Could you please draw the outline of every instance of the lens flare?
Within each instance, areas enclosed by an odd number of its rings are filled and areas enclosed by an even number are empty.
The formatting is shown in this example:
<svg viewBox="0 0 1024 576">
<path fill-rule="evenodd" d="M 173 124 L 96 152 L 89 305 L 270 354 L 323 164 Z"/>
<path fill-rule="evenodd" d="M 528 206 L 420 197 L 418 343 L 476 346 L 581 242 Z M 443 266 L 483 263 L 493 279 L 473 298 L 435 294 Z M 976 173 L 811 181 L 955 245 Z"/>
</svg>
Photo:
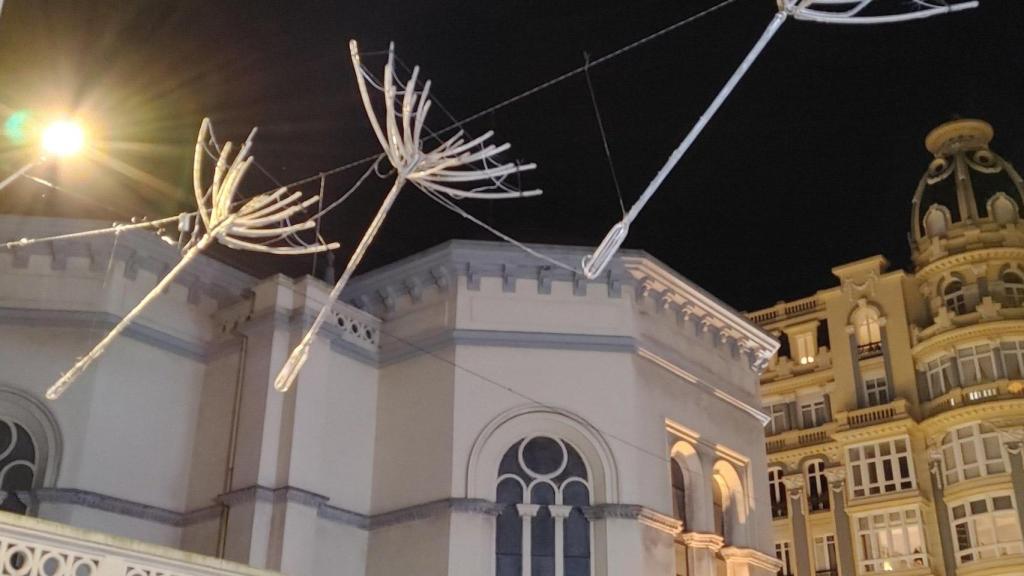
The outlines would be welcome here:
<svg viewBox="0 0 1024 576">
<path fill-rule="evenodd" d="M 42 146 L 46 153 L 64 157 L 72 155 L 80 151 L 84 145 L 85 135 L 83 128 L 73 121 L 63 120 L 50 124 L 45 130 L 42 137 Z"/>
</svg>

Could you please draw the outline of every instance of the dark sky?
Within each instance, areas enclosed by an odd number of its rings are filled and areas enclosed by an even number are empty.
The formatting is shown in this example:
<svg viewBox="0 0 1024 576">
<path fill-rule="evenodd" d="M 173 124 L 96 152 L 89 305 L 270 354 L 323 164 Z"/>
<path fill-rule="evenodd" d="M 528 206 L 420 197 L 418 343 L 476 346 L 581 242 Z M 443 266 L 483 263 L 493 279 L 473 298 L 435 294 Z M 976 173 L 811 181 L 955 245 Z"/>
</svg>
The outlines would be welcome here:
<svg viewBox="0 0 1024 576">
<path fill-rule="evenodd" d="M 346 41 L 356 37 L 365 51 L 382 49 L 393 39 L 403 62 L 420 64 L 434 83 L 433 94 L 455 117 L 463 118 L 582 64 L 584 51 L 598 57 L 712 5 L 720 0 L 643 0 L 476 2 L 465 0 L 285 1 L 137 0 L 6 0 L 0 20 L 0 115 L 27 108 L 37 119 L 64 109 L 88 119 L 98 145 L 89 158 L 38 172 L 66 190 L 58 194 L 28 180 L 2 192 L 0 210 L 15 213 L 75 215 L 124 220 L 128 215 L 164 216 L 191 209 L 191 150 L 201 116 L 210 115 L 220 138 L 240 140 L 251 125 L 261 126 L 254 155 L 277 179 L 288 182 L 378 152 L 355 89 Z M 910 198 L 929 160 L 921 140 L 932 126 L 955 117 L 982 117 L 996 126 L 994 149 L 1012 162 L 1024 162 L 1024 1 L 983 0 L 979 10 L 914 23 L 880 27 L 844 27 L 789 21 L 632 228 L 626 247 L 645 249 L 738 309 L 751 309 L 806 295 L 831 284 L 831 266 L 878 253 L 905 267 Z M 627 207 L 636 198 L 760 34 L 774 12 L 774 0 L 738 0 L 720 11 L 594 68 L 591 74 Z M 513 156 L 540 164 L 524 183 L 546 189 L 541 198 L 498 202 L 464 201 L 465 208 L 524 241 L 595 245 L 621 216 L 584 79 L 582 74 L 469 124 L 475 134 L 491 128 L 513 145 Z M 436 206 L 408 186 L 370 252 L 364 269 L 400 258 L 450 238 L 491 238 L 487 233 Z M 325 221 L 326 235 L 344 242 L 339 261 L 347 257 L 386 190 L 387 182 L 375 179 Z M 258 274 L 309 272 L 310 258 L 246 259 L 245 265 Z M 5 176 L 29 158 L 29 151 L 6 142 L 0 148 L 0 175 Z M 327 180 L 327 199 L 337 198 L 362 172 L 357 169 Z M 254 172 L 244 187 L 253 194 L 271 187 L 268 178 Z M 384 61 L 368 57 L 367 63 L 378 70 Z M 434 128 L 448 125 L 437 113 Z"/>
</svg>

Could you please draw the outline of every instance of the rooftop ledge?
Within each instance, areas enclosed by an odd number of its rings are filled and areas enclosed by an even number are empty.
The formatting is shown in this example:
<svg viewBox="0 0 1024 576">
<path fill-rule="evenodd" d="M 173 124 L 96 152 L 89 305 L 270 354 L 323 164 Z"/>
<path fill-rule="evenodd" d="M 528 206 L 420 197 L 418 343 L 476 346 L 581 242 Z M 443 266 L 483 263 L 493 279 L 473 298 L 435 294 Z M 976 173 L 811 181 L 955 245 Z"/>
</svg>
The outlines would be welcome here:
<svg viewBox="0 0 1024 576">
<path fill-rule="evenodd" d="M 133 574 L 173 574 L 177 576 L 281 576 L 276 572 L 262 570 L 216 558 L 101 533 L 44 520 L 0 512 L 0 566 L 9 567 L 12 555 L 20 555 L 23 563 L 17 573 L 26 576 L 50 574 L 74 574 L 78 576 L 127 576 Z"/>
</svg>

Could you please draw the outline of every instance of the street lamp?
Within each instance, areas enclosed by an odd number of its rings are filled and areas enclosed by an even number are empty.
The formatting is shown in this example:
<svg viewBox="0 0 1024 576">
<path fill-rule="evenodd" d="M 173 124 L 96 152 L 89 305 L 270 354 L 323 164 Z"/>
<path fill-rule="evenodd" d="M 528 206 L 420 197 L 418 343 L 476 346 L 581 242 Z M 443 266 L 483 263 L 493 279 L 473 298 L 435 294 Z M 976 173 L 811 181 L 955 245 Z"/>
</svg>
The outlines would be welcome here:
<svg viewBox="0 0 1024 576">
<path fill-rule="evenodd" d="M 0 191 L 8 185 L 34 168 L 46 162 L 52 157 L 62 158 L 71 156 L 81 151 L 85 143 L 85 132 L 81 125 L 71 120 L 60 120 L 52 123 L 43 130 L 41 141 L 42 155 L 34 159 L 0 182 Z"/>
</svg>

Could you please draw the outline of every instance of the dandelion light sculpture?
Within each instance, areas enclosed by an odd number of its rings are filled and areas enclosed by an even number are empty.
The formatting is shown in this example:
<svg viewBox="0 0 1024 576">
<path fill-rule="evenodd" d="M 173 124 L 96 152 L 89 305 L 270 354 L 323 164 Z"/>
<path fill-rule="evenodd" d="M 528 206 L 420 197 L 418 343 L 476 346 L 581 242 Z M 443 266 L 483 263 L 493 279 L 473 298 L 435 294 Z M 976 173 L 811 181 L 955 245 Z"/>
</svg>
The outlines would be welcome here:
<svg viewBox="0 0 1024 576">
<path fill-rule="evenodd" d="M 314 321 L 285 363 L 275 381 L 275 388 L 283 392 L 290 389 L 307 359 L 314 339 L 384 221 L 388 212 L 406 183 L 410 183 L 429 196 L 445 195 L 451 198 L 500 199 L 529 197 L 541 194 L 540 190 L 519 191 L 504 183 L 508 177 L 535 168 L 535 164 L 500 163 L 495 158 L 510 148 L 508 143 L 499 145 L 489 144 L 493 130 L 475 138 L 469 138 L 461 130 L 429 150 L 424 149 L 425 121 L 432 104 L 429 98 L 430 82 L 426 81 L 421 89 L 417 88 L 420 67 L 415 66 L 407 84 L 401 85 L 395 71 L 394 44 L 390 45 L 382 84 L 384 103 L 383 119 L 379 119 L 371 100 L 368 84 L 377 85 L 372 76 L 362 64 L 357 44 L 353 39 L 350 43 L 351 58 L 359 90 L 369 122 L 395 173 L 395 179 L 380 208 L 350 258 L 346 267 Z M 460 187 L 467 184 L 476 184 L 469 188 Z"/>
<path fill-rule="evenodd" d="M 79 359 L 45 394 L 48 399 L 56 399 L 75 381 L 178 275 L 193 260 L 214 241 L 234 249 L 285 255 L 309 254 L 336 249 L 339 244 L 319 242 L 301 246 L 279 245 L 281 241 L 297 233 L 315 227 L 315 216 L 292 225 L 290 219 L 319 201 L 318 194 L 302 201 L 302 192 L 289 193 L 285 187 L 243 201 L 237 198 L 237 191 L 244 177 L 254 160 L 249 154 L 256 131 L 255 127 L 229 165 L 233 145 L 227 142 L 217 158 L 211 187 L 205 188 L 202 183 L 203 158 L 207 153 L 205 146 L 210 130 L 210 119 L 204 119 L 197 140 L 194 163 L 194 187 L 199 217 L 205 230 L 194 243 L 187 246 L 181 259 L 132 310 L 127 313 L 89 353 Z"/>
<path fill-rule="evenodd" d="M 581 267 L 586 277 L 593 279 L 601 274 L 623 243 L 628 234 L 630 226 L 650 199 L 693 143 L 785 21 L 791 15 L 798 20 L 834 24 L 880 24 L 904 22 L 975 8 L 979 3 L 975 0 L 964 1 L 946 0 L 909 0 L 886 4 L 884 0 L 778 0 L 778 11 L 753 47 L 695 124 L 674 151 L 621 221 L 613 225 L 594 252 L 582 259 Z M 868 9 L 880 6 L 886 7 L 894 4 L 896 8 L 889 8 L 889 12 L 873 13 Z"/>
</svg>

